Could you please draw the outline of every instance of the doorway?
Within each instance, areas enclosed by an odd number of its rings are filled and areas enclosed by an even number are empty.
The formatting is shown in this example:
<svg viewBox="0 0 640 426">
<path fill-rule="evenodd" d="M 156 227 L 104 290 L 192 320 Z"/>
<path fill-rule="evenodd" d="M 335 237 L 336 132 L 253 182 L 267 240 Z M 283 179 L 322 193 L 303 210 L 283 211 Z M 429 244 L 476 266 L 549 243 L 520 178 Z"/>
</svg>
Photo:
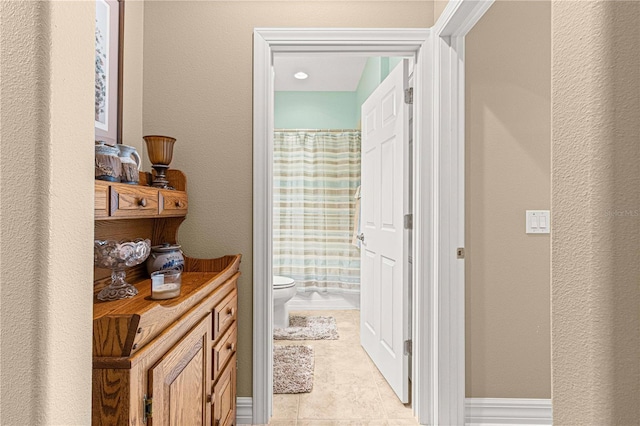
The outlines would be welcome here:
<svg viewBox="0 0 640 426">
<path fill-rule="evenodd" d="M 271 415 L 272 397 L 272 361 L 273 345 L 270 328 L 273 320 L 271 278 L 273 274 L 272 230 L 273 216 L 272 204 L 273 196 L 273 135 L 274 127 L 273 54 L 312 54 L 320 52 L 342 55 L 387 56 L 400 56 L 413 58 L 416 66 L 414 81 L 414 111 L 424 111 L 424 100 L 431 91 L 430 81 L 429 56 L 429 30 L 310 30 L 276 29 L 272 30 L 256 30 L 254 40 L 254 98 L 254 309 L 254 374 L 253 423 L 266 423 Z M 433 358 L 419 355 L 431 344 L 414 344 L 412 370 L 415 378 L 412 383 L 412 391 L 415 413 L 420 418 L 421 405 L 425 415 L 429 410 L 420 398 L 428 394 L 419 391 L 419 386 L 430 388 L 420 375 L 433 379 L 428 364 Z M 426 293 L 414 287 L 413 312 L 422 312 L 421 318 L 414 318 L 412 332 L 416 343 L 425 341 L 430 321 L 426 318 L 428 310 L 417 311 L 414 306 L 425 306 Z M 414 123 L 414 140 L 427 139 L 428 134 L 424 120 L 418 118 Z M 412 253 L 414 259 L 426 257 L 416 244 Z M 414 215 L 419 216 L 421 207 L 415 197 Z M 414 196 L 421 186 L 413 184 Z M 416 172 L 415 183 L 419 176 Z"/>
<path fill-rule="evenodd" d="M 404 92 L 413 66 L 399 58 L 321 54 L 303 56 L 274 54 L 275 80 L 273 166 L 273 265 L 274 283 L 292 281 L 298 292 L 293 293 L 279 285 L 274 287 L 274 373 L 273 420 L 386 420 L 394 424 L 414 420 L 408 394 L 410 354 L 404 349 L 404 341 L 410 339 L 409 287 L 409 229 L 403 227 L 404 214 L 410 212 L 410 103 L 405 101 Z M 375 268 L 392 273 L 386 281 L 370 274 L 360 281 L 360 264 L 375 258 L 374 242 L 385 234 L 385 262 Z M 309 384 L 309 374 L 299 373 L 300 380 L 292 380 L 293 372 L 304 359 L 291 356 L 303 349 L 314 355 L 314 370 Z M 333 335 L 305 336 L 305 324 L 327 324 L 326 320 L 338 330 Z M 373 209 L 384 223 L 380 237 L 373 233 Z M 391 208 L 372 208 L 374 198 Z M 291 381 L 307 386 L 302 390 L 291 389 Z M 387 184 L 370 185 L 377 175 Z M 368 310 L 361 319 L 360 298 Z M 368 184 L 361 180 L 361 169 L 368 174 Z M 380 308 L 372 310 L 370 306 L 376 297 Z M 373 294 L 382 285 L 383 298 Z M 367 339 L 361 340 L 360 322 Z M 293 297 L 283 304 L 283 294 Z M 347 388 L 350 398 L 342 395 Z"/>
</svg>

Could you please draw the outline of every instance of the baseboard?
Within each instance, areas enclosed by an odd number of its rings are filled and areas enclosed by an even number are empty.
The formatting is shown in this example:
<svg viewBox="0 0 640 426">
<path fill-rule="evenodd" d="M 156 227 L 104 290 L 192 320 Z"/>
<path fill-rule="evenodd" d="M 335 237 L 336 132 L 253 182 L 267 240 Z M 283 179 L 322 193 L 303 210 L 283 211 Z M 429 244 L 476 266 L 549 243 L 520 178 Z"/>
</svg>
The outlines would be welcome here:
<svg viewBox="0 0 640 426">
<path fill-rule="evenodd" d="M 465 403 L 465 424 L 471 426 L 523 426 L 552 425 L 552 407 L 550 399 L 527 399 L 505 398 L 466 398 Z M 237 403 L 236 426 L 251 425 L 253 421 L 252 402 L 252 397 L 237 397 Z"/>
<path fill-rule="evenodd" d="M 515 425 L 519 426 L 526 425 L 552 425 L 552 405 L 550 399 L 530 399 L 508 398 L 467 398 L 465 401 L 465 423 L 471 426 L 480 425 L 487 426 L 491 425 L 498 426 Z"/>
<path fill-rule="evenodd" d="M 236 426 L 247 425 L 253 425 L 253 416 L 252 397 L 237 397 L 236 402 Z"/>
</svg>

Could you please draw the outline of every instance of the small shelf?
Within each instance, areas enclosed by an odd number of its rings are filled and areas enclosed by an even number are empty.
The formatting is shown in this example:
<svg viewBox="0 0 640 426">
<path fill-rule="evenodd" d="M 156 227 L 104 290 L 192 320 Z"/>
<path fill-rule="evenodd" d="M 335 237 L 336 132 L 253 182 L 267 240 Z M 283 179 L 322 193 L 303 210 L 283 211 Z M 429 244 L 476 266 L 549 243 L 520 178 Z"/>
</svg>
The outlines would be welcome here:
<svg viewBox="0 0 640 426">
<path fill-rule="evenodd" d="M 167 174 L 173 189 L 162 189 L 147 185 L 152 180 L 148 173 L 140 172 L 140 183 L 135 185 L 97 180 L 95 182 L 95 197 L 94 208 L 95 220 L 106 221 L 129 218 L 184 217 L 188 211 L 188 199 L 186 191 L 186 177 L 180 170 L 169 170 Z"/>
</svg>

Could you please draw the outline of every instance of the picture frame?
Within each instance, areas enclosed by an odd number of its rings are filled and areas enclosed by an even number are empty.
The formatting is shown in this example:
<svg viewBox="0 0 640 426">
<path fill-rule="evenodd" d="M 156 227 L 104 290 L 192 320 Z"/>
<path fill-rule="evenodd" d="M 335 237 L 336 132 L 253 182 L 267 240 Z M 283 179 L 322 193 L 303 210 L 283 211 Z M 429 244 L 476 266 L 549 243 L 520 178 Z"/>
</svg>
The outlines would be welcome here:
<svg viewBox="0 0 640 426">
<path fill-rule="evenodd" d="M 112 145 L 122 143 L 122 80 L 123 58 L 124 22 L 124 0 L 96 0 L 95 45 L 95 141 L 103 141 Z"/>
</svg>

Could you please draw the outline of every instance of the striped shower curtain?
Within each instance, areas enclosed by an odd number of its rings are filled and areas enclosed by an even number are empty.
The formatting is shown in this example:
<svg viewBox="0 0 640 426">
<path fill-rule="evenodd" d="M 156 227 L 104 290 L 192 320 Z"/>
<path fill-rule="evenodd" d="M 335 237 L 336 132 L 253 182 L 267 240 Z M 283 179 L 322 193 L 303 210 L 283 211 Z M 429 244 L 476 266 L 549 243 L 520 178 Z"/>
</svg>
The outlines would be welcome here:
<svg viewBox="0 0 640 426">
<path fill-rule="evenodd" d="M 358 292 L 360 287 L 360 252 L 351 242 L 355 210 L 355 192 L 360 183 L 360 131 L 355 131 L 276 131 L 274 139 L 274 168 L 273 268 L 275 275 L 287 276 L 296 280 L 299 291 L 344 292 Z"/>
</svg>

